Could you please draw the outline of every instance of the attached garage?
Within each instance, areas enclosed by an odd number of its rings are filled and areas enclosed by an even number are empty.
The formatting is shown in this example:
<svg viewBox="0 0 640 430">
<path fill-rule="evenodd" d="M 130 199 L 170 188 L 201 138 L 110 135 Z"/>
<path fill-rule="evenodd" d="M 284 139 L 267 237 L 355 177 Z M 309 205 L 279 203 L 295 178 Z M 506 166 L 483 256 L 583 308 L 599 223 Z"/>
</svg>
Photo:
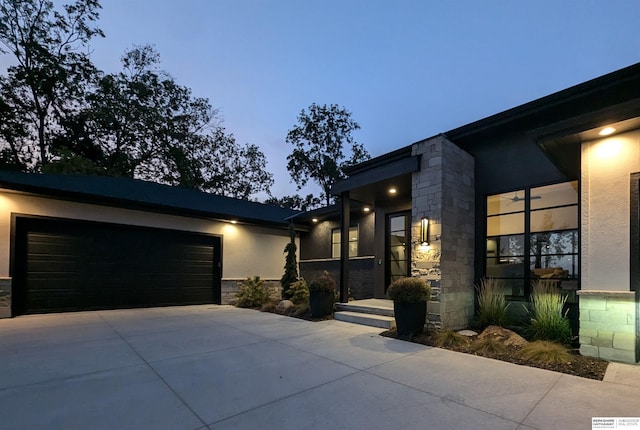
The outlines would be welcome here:
<svg viewBox="0 0 640 430">
<path fill-rule="evenodd" d="M 24 217 L 15 217 L 15 261 L 13 281 L 14 310 L 16 314 L 154 306 L 219 303 L 221 283 L 220 272 L 221 262 L 220 237 L 180 231 L 81 221 Z"/>
<path fill-rule="evenodd" d="M 0 318 L 36 313 L 199 304 L 232 304 L 240 284 L 248 277 L 258 276 L 274 288 L 278 287 L 284 264 L 283 248 L 290 241 L 287 219 L 298 212 L 290 209 L 128 178 L 89 176 L 34 174 L 0 171 Z"/>
</svg>

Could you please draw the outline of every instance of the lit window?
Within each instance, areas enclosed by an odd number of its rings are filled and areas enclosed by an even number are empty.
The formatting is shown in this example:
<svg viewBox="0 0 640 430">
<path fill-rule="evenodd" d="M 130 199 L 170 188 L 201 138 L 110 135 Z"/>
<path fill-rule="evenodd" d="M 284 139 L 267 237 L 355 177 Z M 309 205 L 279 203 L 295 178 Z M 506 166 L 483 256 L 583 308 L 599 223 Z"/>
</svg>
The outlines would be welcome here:
<svg viewBox="0 0 640 430">
<path fill-rule="evenodd" d="M 487 196 L 486 253 L 486 276 L 500 279 L 505 287 L 505 295 L 514 299 L 523 299 L 528 296 L 530 282 L 539 279 L 552 279 L 561 289 L 576 290 L 579 278 L 578 267 L 579 256 L 578 247 L 578 181 L 573 181 L 540 187 L 519 190 L 496 195 Z"/>
<path fill-rule="evenodd" d="M 358 255 L 358 226 L 354 226 L 349 228 L 349 257 L 354 257 Z M 340 258 L 341 252 L 340 253 L 341 245 L 341 230 L 338 228 L 332 230 L 332 258 Z"/>
</svg>

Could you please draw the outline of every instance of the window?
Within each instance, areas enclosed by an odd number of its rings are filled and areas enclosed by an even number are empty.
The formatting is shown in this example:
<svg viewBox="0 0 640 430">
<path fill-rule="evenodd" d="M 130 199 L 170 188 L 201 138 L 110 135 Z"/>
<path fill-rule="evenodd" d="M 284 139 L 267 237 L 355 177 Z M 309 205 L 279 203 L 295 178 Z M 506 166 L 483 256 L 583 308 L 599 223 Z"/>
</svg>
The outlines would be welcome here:
<svg viewBox="0 0 640 430">
<path fill-rule="evenodd" d="M 577 180 L 553 185 L 518 190 L 487 197 L 486 276 L 502 279 L 505 289 L 505 294 L 515 299 L 528 297 L 530 281 L 537 279 L 553 279 L 564 289 L 577 289 L 579 276 L 578 269 L 578 187 Z"/>
<path fill-rule="evenodd" d="M 349 228 L 349 257 L 354 257 L 358 255 L 358 226 L 354 226 Z M 332 230 L 332 258 L 340 258 L 341 252 L 341 228 L 337 228 Z"/>
</svg>

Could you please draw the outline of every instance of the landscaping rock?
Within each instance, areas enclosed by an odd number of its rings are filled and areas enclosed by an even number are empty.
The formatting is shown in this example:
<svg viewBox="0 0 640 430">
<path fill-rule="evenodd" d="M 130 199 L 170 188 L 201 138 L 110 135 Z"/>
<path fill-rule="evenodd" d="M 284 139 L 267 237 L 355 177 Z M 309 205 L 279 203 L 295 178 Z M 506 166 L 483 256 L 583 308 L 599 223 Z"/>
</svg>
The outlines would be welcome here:
<svg viewBox="0 0 640 430">
<path fill-rule="evenodd" d="M 471 330 L 465 329 L 467 330 L 461 330 L 457 332 L 459 334 L 468 337 L 473 337 L 478 335 L 478 333 L 472 330 Z"/>
<path fill-rule="evenodd" d="M 292 301 L 288 300 L 283 300 L 278 303 L 277 308 L 276 307 L 277 312 L 282 313 L 282 314 L 287 313 L 294 307 L 294 303 Z"/>
<path fill-rule="evenodd" d="M 528 342 L 523 338 L 516 333 L 510 330 L 497 326 L 488 326 L 478 337 L 478 339 L 492 338 L 501 341 L 504 345 L 509 346 L 525 346 Z"/>
</svg>

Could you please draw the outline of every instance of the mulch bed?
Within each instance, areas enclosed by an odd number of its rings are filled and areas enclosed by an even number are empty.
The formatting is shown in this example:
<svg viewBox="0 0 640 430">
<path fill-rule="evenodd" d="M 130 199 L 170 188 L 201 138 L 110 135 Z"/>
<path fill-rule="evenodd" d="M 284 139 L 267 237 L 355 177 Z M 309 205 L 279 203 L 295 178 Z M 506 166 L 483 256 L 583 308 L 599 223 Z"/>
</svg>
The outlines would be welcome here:
<svg viewBox="0 0 640 430">
<path fill-rule="evenodd" d="M 580 355 L 578 349 L 571 349 L 570 352 L 573 357 L 571 363 L 541 363 L 523 359 L 517 354 L 520 348 L 512 346 L 508 346 L 504 352 L 498 353 L 482 353 L 474 351 L 468 346 L 462 347 L 443 347 L 447 349 L 458 352 L 470 354 L 517 364 L 549 370 L 595 380 L 603 380 L 609 362 L 595 358 Z M 432 333 L 428 332 L 408 338 L 398 336 L 396 330 L 394 329 L 380 333 L 381 336 L 403 340 L 425 345 L 430 346 L 443 348 L 435 345 L 433 338 Z M 286 315 L 292 317 L 312 321 L 323 321 L 333 319 L 333 314 L 320 318 L 313 318 L 309 311 L 300 315 Z M 282 314 L 275 311 L 275 309 L 261 309 L 263 311 Z"/>
<path fill-rule="evenodd" d="M 457 347 L 444 348 L 451 350 L 522 365 L 544 369 L 596 380 L 603 380 L 609 362 L 599 359 L 580 355 L 577 349 L 570 350 L 573 357 L 571 363 L 541 363 L 525 360 L 518 356 L 519 347 L 507 346 L 505 352 L 499 353 L 479 353 L 471 350 L 469 346 Z M 390 330 L 381 333 L 382 336 L 399 339 L 429 346 L 435 346 L 431 333 L 425 333 L 414 336 L 410 339 L 398 336 L 396 330 Z"/>
</svg>

